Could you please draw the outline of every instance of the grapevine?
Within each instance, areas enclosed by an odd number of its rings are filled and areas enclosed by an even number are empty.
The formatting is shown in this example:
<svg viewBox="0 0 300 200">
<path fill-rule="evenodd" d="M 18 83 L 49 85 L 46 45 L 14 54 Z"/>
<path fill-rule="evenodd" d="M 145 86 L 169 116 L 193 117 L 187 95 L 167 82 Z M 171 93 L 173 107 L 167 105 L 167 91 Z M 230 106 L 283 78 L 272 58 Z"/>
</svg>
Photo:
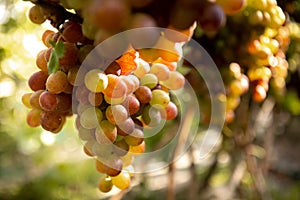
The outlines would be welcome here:
<svg viewBox="0 0 300 200">
<path fill-rule="evenodd" d="M 143 0 L 89 0 L 85 2 L 77 0 L 32 0 L 33 5 L 28 16 L 33 23 L 42 24 L 48 19 L 57 31 L 45 30 L 41 38 L 46 48 L 36 55 L 36 64 L 38 71 L 32 74 L 27 83 L 32 91 L 23 95 L 22 100 L 23 104 L 30 109 L 27 116 L 28 126 L 41 128 L 56 134 L 61 131 L 67 118 L 76 115 L 76 128 L 80 139 L 84 142 L 83 151 L 89 156 L 95 158 L 95 169 L 100 173 L 98 187 L 101 192 L 109 192 L 114 187 L 124 190 L 130 187 L 134 174 L 132 169 L 134 155 L 145 153 L 146 146 L 144 129 L 158 126 L 162 121 L 175 120 L 180 114 L 180 107 L 173 98 L 172 92 L 183 88 L 187 80 L 197 92 L 199 104 L 202 108 L 202 123 L 206 125 L 210 123 L 211 111 L 207 105 L 211 104 L 209 93 L 204 81 L 184 56 L 197 57 L 193 52 L 185 52 L 185 47 L 192 38 L 201 44 L 212 57 L 221 73 L 226 88 L 226 94 L 218 98 L 226 103 L 225 123 L 230 124 L 234 122 L 237 110 L 243 98 L 249 97 L 251 102 L 262 103 L 270 93 L 280 99 L 285 93 L 289 64 L 285 57 L 289 44 L 291 22 L 275 0 L 218 0 L 214 1 L 180 0 L 173 1 Z M 120 33 L 135 29 L 124 41 L 107 44 L 108 39 Z M 97 51 L 97 61 L 91 60 L 89 56 Z M 230 39 L 224 43 L 224 36 Z M 235 27 L 229 30 L 226 26 Z M 248 27 L 241 31 L 240 27 Z M 165 29 L 157 29 L 152 27 L 159 27 Z M 232 48 L 236 51 L 226 51 Z"/>
</svg>

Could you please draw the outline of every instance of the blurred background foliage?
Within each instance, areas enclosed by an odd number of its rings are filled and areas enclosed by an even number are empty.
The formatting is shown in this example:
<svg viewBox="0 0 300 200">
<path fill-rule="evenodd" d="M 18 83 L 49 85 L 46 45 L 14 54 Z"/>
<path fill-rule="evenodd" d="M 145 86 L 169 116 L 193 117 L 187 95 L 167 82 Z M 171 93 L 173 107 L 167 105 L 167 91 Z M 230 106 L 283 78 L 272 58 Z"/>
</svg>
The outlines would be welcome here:
<svg viewBox="0 0 300 200">
<path fill-rule="evenodd" d="M 60 134 L 54 135 L 39 128 L 30 128 L 26 123 L 26 115 L 28 111 L 21 103 L 21 95 L 29 91 L 26 81 L 36 68 L 34 59 L 37 53 L 44 48 L 40 38 L 45 29 L 51 29 L 50 24 L 45 23 L 41 26 L 30 23 L 26 16 L 31 4 L 20 0 L 1 0 L 0 5 L 0 108 L 1 112 L 0 119 L 0 200 L 55 200 L 68 199 L 79 200 L 86 199 L 90 200 L 104 197 L 95 186 L 100 175 L 95 170 L 94 161 L 86 157 L 82 150 L 82 143 L 77 136 L 74 126 L 74 120 L 70 118 Z M 288 92 L 283 101 L 282 107 L 278 107 L 273 120 L 277 123 L 275 134 L 273 151 L 270 172 L 266 180 L 267 189 L 271 194 L 270 199 L 300 199 L 300 165 L 299 152 L 300 136 L 299 132 L 300 122 L 300 103 L 299 99 L 300 89 L 299 83 L 300 47 L 299 37 L 295 37 L 287 54 L 290 64 L 294 67 L 288 83 Z M 240 158 L 244 156 L 240 147 L 230 148 L 234 152 L 228 152 L 224 150 L 233 145 L 231 140 L 224 138 L 223 145 L 204 161 L 195 161 L 193 166 L 180 165 L 176 167 L 177 173 L 175 178 L 176 184 L 176 199 L 186 199 L 187 191 L 193 195 L 199 190 L 204 190 L 202 198 L 209 199 L 216 199 L 228 193 L 239 184 L 238 192 L 248 199 L 256 199 L 257 195 L 253 191 L 253 180 L 250 172 L 245 172 L 245 162 Z M 167 173 L 169 169 L 165 168 L 159 172 L 143 175 L 133 188 L 127 193 L 125 199 L 165 199 L 168 184 Z M 263 147 L 263 136 L 258 134 L 256 141 L 257 145 L 253 145 L 251 150 L 256 157 L 263 158 L 266 151 Z M 293 17 L 299 21 L 300 1 L 286 1 L 293 4 Z M 186 155 L 181 158 L 181 163 L 186 163 L 191 159 Z M 283 6 L 291 9 L 289 4 L 284 1 L 278 1 Z M 158 141 L 159 135 L 151 142 L 154 146 Z M 254 112 L 265 112 L 259 108 L 255 108 Z M 194 175 L 187 171 L 190 167 L 194 171 Z M 264 125 L 263 120 L 260 125 Z M 237 184 L 234 180 L 239 180 Z M 201 198 L 194 196 L 195 199 Z"/>
</svg>

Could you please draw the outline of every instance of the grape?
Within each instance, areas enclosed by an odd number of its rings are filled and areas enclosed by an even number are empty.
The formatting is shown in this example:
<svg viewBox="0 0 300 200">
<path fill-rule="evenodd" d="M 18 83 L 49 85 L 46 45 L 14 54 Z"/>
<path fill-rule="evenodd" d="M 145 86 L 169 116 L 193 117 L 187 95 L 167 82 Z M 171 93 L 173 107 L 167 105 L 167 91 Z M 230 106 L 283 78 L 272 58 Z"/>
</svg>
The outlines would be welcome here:
<svg viewBox="0 0 300 200">
<path fill-rule="evenodd" d="M 156 75 L 159 81 L 164 81 L 168 79 L 170 75 L 170 71 L 168 67 L 166 65 L 158 63 L 155 63 L 151 65 L 150 72 L 151 73 Z"/>
<path fill-rule="evenodd" d="M 207 2 L 200 12 L 199 11 L 198 21 L 201 27 L 206 31 L 216 31 L 225 25 L 226 19 L 226 18 L 225 14 L 223 10 L 218 4 Z"/>
<path fill-rule="evenodd" d="M 43 24 L 41 23 L 45 22 L 46 19 L 42 11 L 42 8 L 40 6 L 36 5 L 32 7 L 31 7 L 29 11 L 29 18 L 33 23 L 38 24 Z"/>
<path fill-rule="evenodd" d="M 34 93 L 27 93 L 23 94 L 21 99 L 23 104 L 24 105 L 28 108 L 32 108 L 31 103 L 30 105 L 30 101 L 31 95 Z"/>
<path fill-rule="evenodd" d="M 151 127 L 155 127 L 156 126 L 161 122 L 161 118 L 160 111 L 155 108 L 151 106 L 146 106 L 143 111 L 142 115 L 142 119 L 145 124 Z"/>
<path fill-rule="evenodd" d="M 197 15 L 197 13 L 195 9 L 185 8 L 178 5 L 175 5 L 171 12 L 170 20 L 170 24 L 175 28 L 180 30 L 184 30 L 188 28 L 195 22 Z"/>
<path fill-rule="evenodd" d="M 98 127 L 103 117 L 102 111 L 100 109 L 92 107 L 89 107 L 81 113 L 80 118 L 80 123 L 84 128 L 88 129 L 92 129 Z"/>
<path fill-rule="evenodd" d="M 36 60 L 36 64 L 38 68 L 42 71 L 46 73 L 48 73 L 47 62 L 46 57 L 45 59 L 45 54 L 47 50 L 44 50 L 40 51 L 37 55 Z"/>
<path fill-rule="evenodd" d="M 241 12 L 241 11 L 244 7 L 246 3 L 246 0 L 216 0 L 216 3 L 219 4 L 227 15 L 233 15 L 237 13 Z"/>
<path fill-rule="evenodd" d="M 129 41 L 135 49 L 146 48 L 153 46 L 157 41 L 160 36 L 160 31 L 157 29 L 152 27 L 156 27 L 157 25 L 153 17 L 150 15 L 143 13 L 137 13 L 132 16 L 128 29 L 136 29 L 128 35 L 129 39 Z M 144 29 L 139 29 L 139 28 L 143 28 Z"/>
<path fill-rule="evenodd" d="M 168 103 L 169 105 L 170 99 L 169 94 L 162 90 L 157 89 L 152 91 L 152 98 L 149 103 L 151 103 L 149 104 L 155 108 L 159 109 L 167 107 Z"/>
<path fill-rule="evenodd" d="M 123 167 L 126 167 L 132 164 L 134 158 L 133 157 L 131 153 L 127 153 L 127 154 L 121 157 L 121 159 L 123 163 Z M 130 151 L 130 146 L 129 149 Z"/>
<path fill-rule="evenodd" d="M 124 96 L 117 98 L 112 98 L 105 96 L 104 95 L 105 102 L 109 103 L 107 104 L 115 105 L 120 104 L 125 100 L 126 96 L 125 94 Z"/>
<path fill-rule="evenodd" d="M 101 29 L 107 30 L 113 32 L 117 31 L 123 28 L 126 24 L 127 20 L 128 20 L 130 11 L 128 6 L 125 1 L 117 0 L 98 0 L 96 1 L 92 1 L 86 10 L 86 17 L 90 19 L 91 23 L 95 26 Z"/>
<path fill-rule="evenodd" d="M 91 150 L 91 149 L 90 145 L 94 143 L 94 141 L 90 141 L 86 142 L 83 148 L 85 154 L 91 157 L 93 157 L 94 156 Z"/>
<path fill-rule="evenodd" d="M 89 102 L 88 96 L 90 92 L 84 85 L 80 85 L 82 86 L 77 87 L 75 93 L 76 98 L 80 103 L 85 105 L 90 103 Z"/>
<path fill-rule="evenodd" d="M 112 188 L 113 186 L 112 181 L 110 177 L 105 177 L 105 176 L 101 178 L 98 183 L 98 187 L 100 191 L 105 193 L 109 192 Z"/>
<path fill-rule="evenodd" d="M 63 28 L 62 35 L 65 41 L 72 43 L 75 43 L 80 41 L 83 37 L 82 31 L 81 29 L 81 25 L 75 22 L 71 21 L 68 21 L 63 24 Z"/>
<path fill-rule="evenodd" d="M 54 112 L 42 112 L 41 115 L 40 119 L 41 121 L 41 125 L 43 128 L 44 129 L 51 132 L 55 132 L 60 129 L 64 121 L 62 116 Z"/>
<path fill-rule="evenodd" d="M 39 109 L 33 108 L 27 115 L 27 120 L 26 118 L 27 124 L 31 127 L 38 127 L 40 124 L 40 116 L 42 111 Z"/>
<path fill-rule="evenodd" d="M 142 103 L 146 103 L 150 102 L 150 101 L 152 98 L 152 93 L 150 89 L 148 87 L 144 86 L 140 86 L 135 92 L 136 93 L 134 93 L 137 99 Z"/>
<path fill-rule="evenodd" d="M 108 79 L 107 75 L 104 74 L 101 70 L 97 69 L 92 69 L 94 70 L 89 71 L 85 76 L 84 82 L 86 87 L 91 91 L 97 93 L 97 92 L 101 92 L 107 88 L 108 86 Z"/>
<path fill-rule="evenodd" d="M 56 110 L 58 112 L 64 113 L 70 110 L 71 110 L 72 104 L 72 95 L 63 93 L 56 95 L 57 99 L 57 103 Z"/>
<path fill-rule="evenodd" d="M 176 105 L 172 102 L 170 101 L 166 107 L 164 108 L 166 109 L 161 110 L 161 116 L 163 119 L 170 120 L 174 119 L 177 115 L 178 114 L 178 110 Z"/>
<path fill-rule="evenodd" d="M 103 94 L 101 93 L 96 93 L 90 92 L 88 95 L 88 100 L 90 104 L 94 106 L 98 106 L 102 104 L 103 100 Z"/>
<path fill-rule="evenodd" d="M 129 151 L 130 153 L 135 154 L 140 154 L 145 152 L 146 144 L 145 146 L 145 141 L 142 142 L 142 143 L 136 146 L 130 146 Z"/>
<path fill-rule="evenodd" d="M 135 128 L 137 129 L 134 129 L 132 133 L 124 137 L 125 142 L 130 146 L 136 146 L 141 144 L 144 140 L 144 134 L 142 130 Z"/>
<path fill-rule="evenodd" d="M 96 139 L 95 141 L 95 142 L 92 147 L 92 151 L 95 156 L 97 156 L 98 159 L 103 161 L 103 162 L 107 159 L 111 157 L 113 154 L 113 146 L 111 142 L 108 144 L 99 144 Z M 94 137 L 96 138 L 96 136 Z"/>
<path fill-rule="evenodd" d="M 117 76 L 112 74 L 108 74 L 107 76 L 108 80 L 108 84 L 106 88 L 103 91 L 104 95 L 109 97 L 110 98 L 118 98 L 122 97 L 127 93 L 127 89 L 126 85 L 122 79 L 121 79 Z"/>
<path fill-rule="evenodd" d="M 172 90 L 176 90 L 181 88 L 183 87 L 185 83 L 185 79 L 183 75 L 176 71 L 170 71 L 170 77 L 165 81 L 161 82 L 162 85 Z"/>
<path fill-rule="evenodd" d="M 100 122 L 100 126 L 96 128 L 95 133 L 96 139 L 99 144 L 109 144 L 113 143 L 116 139 L 117 135 L 117 130 L 116 126 L 111 123 L 107 120 L 104 120 Z"/>
<path fill-rule="evenodd" d="M 158 83 L 158 78 L 153 74 L 148 74 L 144 75 L 140 80 L 140 84 L 143 86 L 146 86 L 150 88 L 151 89 L 155 87 Z"/>
<path fill-rule="evenodd" d="M 80 79 L 79 77 L 77 78 L 78 73 L 79 69 L 79 66 L 75 66 L 73 67 L 68 70 L 67 79 L 70 84 L 74 86 L 78 86 L 79 85 L 78 83 Z"/>
<path fill-rule="evenodd" d="M 35 91 L 30 97 L 30 101 L 29 99 L 30 104 L 33 108 L 42 109 L 39 102 L 40 95 L 45 91 L 43 90 L 37 90 L 39 91 Z"/>
<path fill-rule="evenodd" d="M 141 59 L 139 59 L 138 62 L 137 68 L 133 73 L 136 77 L 141 78 L 150 71 L 150 67 L 149 63 Z"/>
<path fill-rule="evenodd" d="M 114 185 L 118 188 L 122 190 L 123 190 L 127 189 L 130 185 L 131 180 L 130 178 L 130 174 L 126 171 L 122 171 L 120 174 L 114 177 L 112 177 L 112 181 L 113 185 Z"/>
<path fill-rule="evenodd" d="M 127 86 L 127 90 L 126 94 L 130 94 L 134 92 L 139 86 L 139 81 L 137 77 L 133 75 L 129 75 L 127 76 L 120 76 L 120 77 L 126 85 Z"/>
<path fill-rule="evenodd" d="M 129 150 L 129 146 L 125 141 L 123 138 L 122 140 L 116 141 L 114 144 L 114 153 L 115 153 L 119 156 L 123 156 L 127 154 Z"/>
<path fill-rule="evenodd" d="M 134 121 L 133 121 L 131 117 L 130 117 L 128 118 L 123 122 L 119 123 L 118 122 L 117 129 L 117 134 L 123 136 L 125 136 L 132 133 L 135 127 Z"/>
<path fill-rule="evenodd" d="M 34 91 L 40 90 L 44 90 L 46 88 L 45 83 L 46 85 L 46 81 L 48 77 L 48 74 L 43 71 L 40 71 L 33 73 L 30 77 L 28 81 L 28 84 L 30 88 Z"/>
<path fill-rule="evenodd" d="M 120 75 L 120 72 L 121 68 L 119 64 L 117 63 L 119 62 L 114 61 L 104 70 L 105 74 L 109 74 Z"/>
<path fill-rule="evenodd" d="M 267 93 L 266 95 L 266 91 L 264 87 L 260 85 L 257 85 L 255 88 L 253 95 L 253 99 L 257 102 L 259 102 L 263 101 L 266 97 Z"/>
<path fill-rule="evenodd" d="M 47 77 L 46 85 L 46 89 L 50 92 L 54 94 L 58 94 L 64 91 L 67 87 L 69 83 L 68 84 L 67 75 L 62 71 L 57 71 L 57 72 L 50 74 L 48 78 Z"/>
<path fill-rule="evenodd" d="M 114 177 L 121 173 L 123 165 L 121 159 L 117 157 L 110 157 L 107 161 L 106 159 L 104 164 L 102 161 L 97 160 L 96 163 L 97 170 L 101 173 L 103 173 L 103 172 L 108 175 Z"/>
<path fill-rule="evenodd" d="M 105 112 L 106 116 L 107 119 L 113 124 L 120 124 L 125 121 L 128 117 L 128 113 L 125 107 L 121 105 L 110 105 L 112 106 L 108 106 Z"/>
<path fill-rule="evenodd" d="M 78 60 L 78 50 L 76 46 L 72 43 L 66 42 L 64 42 L 65 52 L 64 50 L 64 55 L 63 57 L 59 59 L 59 64 L 62 66 L 71 66 L 76 64 Z"/>
<path fill-rule="evenodd" d="M 53 35 L 54 37 L 55 32 L 51 30 L 48 30 L 44 31 L 44 32 L 42 36 L 42 41 L 46 47 L 51 47 L 51 44 L 48 42 L 51 40 L 53 40 Z"/>
<path fill-rule="evenodd" d="M 140 103 L 138 99 L 134 96 L 132 95 L 128 95 L 124 101 L 123 100 L 122 104 L 127 110 L 129 114 L 129 115 L 133 115 L 137 113 L 139 111 L 140 107 Z"/>
<path fill-rule="evenodd" d="M 82 128 L 84 127 L 79 127 L 78 131 L 78 135 L 81 140 L 87 141 L 95 139 L 95 136 L 90 129 Z"/>
<path fill-rule="evenodd" d="M 42 109 L 46 111 L 53 111 L 57 108 L 57 104 L 58 102 L 57 97 L 56 95 L 51 93 L 47 91 L 43 91 L 45 92 L 42 92 L 39 98 L 39 104 Z"/>
<path fill-rule="evenodd" d="M 151 48 L 142 48 L 144 49 L 140 49 L 138 50 L 140 58 L 147 62 L 153 62 L 159 58 L 159 57 L 157 49 Z"/>
</svg>

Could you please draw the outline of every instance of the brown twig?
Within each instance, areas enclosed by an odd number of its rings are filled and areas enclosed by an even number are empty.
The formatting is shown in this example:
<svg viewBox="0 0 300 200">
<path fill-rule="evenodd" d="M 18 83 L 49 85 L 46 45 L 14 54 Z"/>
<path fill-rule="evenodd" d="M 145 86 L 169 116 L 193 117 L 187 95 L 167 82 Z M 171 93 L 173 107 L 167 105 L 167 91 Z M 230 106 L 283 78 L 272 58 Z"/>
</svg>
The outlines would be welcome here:
<svg viewBox="0 0 300 200">
<path fill-rule="evenodd" d="M 52 26 L 58 29 L 59 29 L 59 26 L 66 20 L 74 21 L 77 22 L 82 23 L 83 19 L 78 15 L 67 11 L 64 7 L 58 4 L 56 4 L 43 0 L 30 0 L 30 2 L 41 7 L 44 14 L 47 19 L 50 20 Z"/>
</svg>

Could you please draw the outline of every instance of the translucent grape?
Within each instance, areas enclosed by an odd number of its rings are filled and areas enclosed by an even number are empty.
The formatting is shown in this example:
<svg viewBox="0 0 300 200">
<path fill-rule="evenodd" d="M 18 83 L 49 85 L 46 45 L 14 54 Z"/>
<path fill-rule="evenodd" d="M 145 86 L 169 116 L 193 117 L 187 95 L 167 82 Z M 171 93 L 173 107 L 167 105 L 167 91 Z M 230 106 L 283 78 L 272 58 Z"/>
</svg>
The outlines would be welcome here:
<svg viewBox="0 0 300 200">
<path fill-rule="evenodd" d="M 101 70 L 97 69 L 94 69 L 90 71 L 85 75 L 84 82 L 86 87 L 91 91 L 95 93 L 100 92 L 101 92 L 107 88 L 108 86 L 108 79 L 107 75 L 104 74 Z"/>
</svg>

